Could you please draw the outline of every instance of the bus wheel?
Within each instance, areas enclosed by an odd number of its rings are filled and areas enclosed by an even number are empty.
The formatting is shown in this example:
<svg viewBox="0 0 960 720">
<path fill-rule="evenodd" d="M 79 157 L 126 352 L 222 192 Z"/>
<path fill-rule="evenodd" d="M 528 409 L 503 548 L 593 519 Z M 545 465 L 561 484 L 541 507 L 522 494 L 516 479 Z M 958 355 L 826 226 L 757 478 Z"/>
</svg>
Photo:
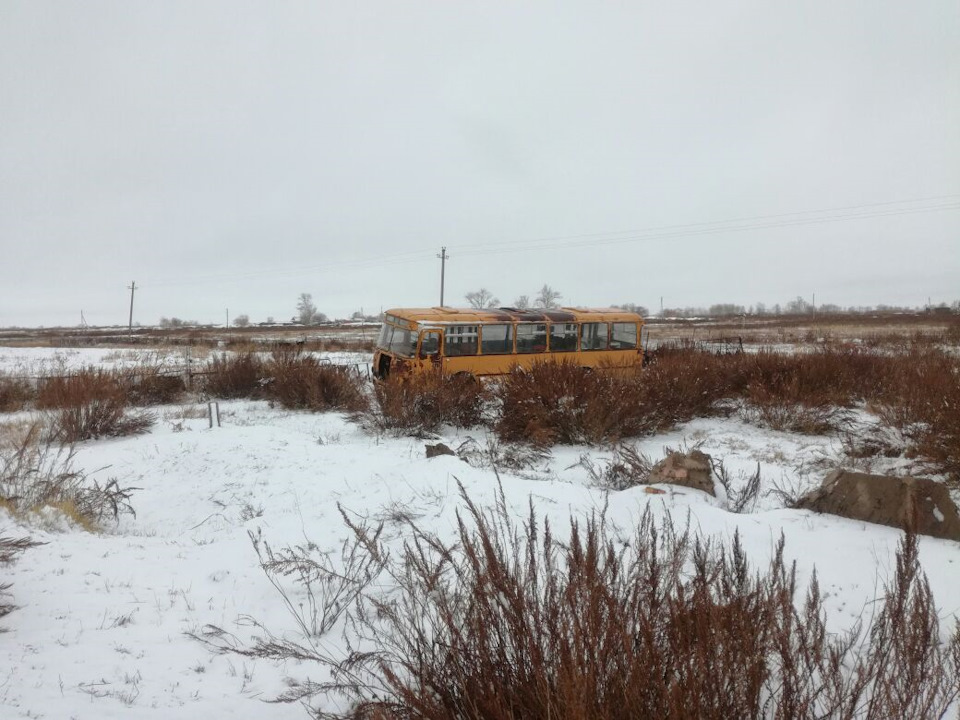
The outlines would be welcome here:
<svg viewBox="0 0 960 720">
<path fill-rule="evenodd" d="M 452 377 L 453 381 L 465 385 L 470 384 L 479 386 L 480 383 L 478 378 L 471 373 L 463 371 L 454 374 Z"/>
</svg>

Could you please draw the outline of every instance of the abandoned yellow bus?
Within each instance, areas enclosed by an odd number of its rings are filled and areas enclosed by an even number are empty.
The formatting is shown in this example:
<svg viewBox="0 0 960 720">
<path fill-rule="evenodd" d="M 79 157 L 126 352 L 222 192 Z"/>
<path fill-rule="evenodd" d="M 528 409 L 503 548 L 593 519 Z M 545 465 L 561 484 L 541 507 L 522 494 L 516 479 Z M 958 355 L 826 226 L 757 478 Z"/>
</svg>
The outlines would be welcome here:
<svg viewBox="0 0 960 720">
<path fill-rule="evenodd" d="M 438 372 L 444 375 L 465 374 L 476 378 L 507 374 L 514 366 L 529 367 L 538 361 L 562 361 L 583 367 L 632 371 L 642 367 L 645 335 L 643 319 L 639 314 L 613 309 L 587 309 L 571 308 L 524 310 L 509 308 L 485 309 L 434 308 L 392 309 L 386 312 L 374 355 L 372 369 L 375 379 L 383 380 L 392 374 Z"/>
</svg>

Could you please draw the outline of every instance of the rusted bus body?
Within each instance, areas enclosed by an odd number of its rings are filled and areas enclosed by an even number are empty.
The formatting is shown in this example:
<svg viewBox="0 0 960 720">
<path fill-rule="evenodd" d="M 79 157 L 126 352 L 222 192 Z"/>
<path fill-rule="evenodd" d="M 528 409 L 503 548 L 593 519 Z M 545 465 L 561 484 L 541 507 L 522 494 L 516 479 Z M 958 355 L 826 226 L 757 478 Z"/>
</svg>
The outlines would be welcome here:
<svg viewBox="0 0 960 720">
<path fill-rule="evenodd" d="M 477 377 L 507 374 L 514 366 L 529 367 L 539 361 L 568 362 L 582 367 L 607 369 L 622 372 L 634 372 L 642 366 L 645 335 L 643 318 L 637 314 L 613 309 L 564 308 L 540 310 L 522 310 L 507 308 L 478 310 L 477 309 L 429 308 L 393 309 L 386 311 L 373 361 L 374 376 L 381 380 L 391 374 L 439 372 L 445 375 L 467 374 Z"/>
</svg>

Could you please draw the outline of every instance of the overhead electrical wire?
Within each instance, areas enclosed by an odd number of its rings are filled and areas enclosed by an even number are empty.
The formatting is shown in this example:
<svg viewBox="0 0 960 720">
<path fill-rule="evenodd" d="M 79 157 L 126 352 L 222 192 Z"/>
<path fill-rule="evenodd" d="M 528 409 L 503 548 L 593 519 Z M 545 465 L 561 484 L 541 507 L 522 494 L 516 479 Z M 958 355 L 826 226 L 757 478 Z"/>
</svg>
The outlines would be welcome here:
<svg viewBox="0 0 960 720">
<path fill-rule="evenodd" d="M 925 202 L 960 202 L 960 194 L 947 195 L 882 202 L 840 207 L 746 217 L 734 218 L 724 220 L 665 225 L 630 230 L 612 231 L 565 236 L 535 238 L 528 241 L 530 243 L 596 238 L 620 235 L 635 235 L 644 233 L 668 231 L 689 228 L 760 221 L 802 215 L 815 215 L 834 212 L 847 212 L 862 209 Z M 515 240 L 485 242 L 481 244 L 458 245 L 458 252 L 462 254 L 466 250 L 477 248 L 511 244 L 516 244 Z"/>
<path fill-rule="evenodd" d="M 457 257 L 577 248 L 740 232 L 904 215 L 960 210 L 960 194 L 894 201 L 712 221 L 647 227 L 641 229 L 538 238 L 524 241 L 500 240 L 451 247 Z M 351 268 L 379 268 L 435 259 L 435 248 L 396 253 L 371 257 L 336 260 L 308 266 L 184 277 L 143 283 L 141 287 L 163 287 L 229 280 L 233 281 L 265 277 L 288 277 Z"/>
<path fill-rule="evenodd" d="M 595 237 L 588 239 L 544 243 L 534 241 L 524 244 L 516 243 L 508 247 L 462 250 L 456 250 L 458 257 L 528 251 L 554 250 L 645 241 L 688 237 L 806 225 L 862 219 L 952 210 L 960 210 L 960 201 L 953 204 L 922 208 L 890 210 L 880 212 L 864 213 L 795 219 L 791 221 L 703 227 L 699 229 L 687 229 L 668 232 L 652 232 L 644 234 L 639 233 L 623 237 Z"/>
<path fill-rule="evenodd" d="M 333 269 L 356 267 L 385 266 L 413 262 L 433 257 L 435 251 L 420 250 L 375 257 L 334 260 L 322 264 L 289 268 L 282 268 L 234 273 L 228 273 L 194 276 L 144 283 L 142 287 L 164 287 L 222 280 L 241 280 L 269 276 L 282 277 L 316 273 Z"/>
</svg>

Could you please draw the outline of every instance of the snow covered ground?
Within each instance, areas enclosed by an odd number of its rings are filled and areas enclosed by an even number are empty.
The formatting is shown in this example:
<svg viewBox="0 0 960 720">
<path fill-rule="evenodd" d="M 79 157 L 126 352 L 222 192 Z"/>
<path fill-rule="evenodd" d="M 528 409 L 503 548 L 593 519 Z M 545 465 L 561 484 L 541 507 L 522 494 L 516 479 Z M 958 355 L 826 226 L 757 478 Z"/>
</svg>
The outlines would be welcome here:
<svg viewBox="0 0 960 720">
<path fill-rule="evenodd" d="M 141 367 L 158 367 L 172 371 L 182 371 L 189 365 L 199 371 L 218 351 L 192 349 L 188 347 L 161 349 L 121 349 L 101 347 L 89 348 L 0 347 L 0 372 L 33 378 L 62 374 L 93 366 L 109 369 L 127 369 Z M 319 358 L 334 364 L 369 366 L 372 358 L 370 353 L 364 352 L 334 351 L 312 353 Z"/>
<path fill-rule="evenodd" d="M 339 414 L 308 414 L 272 408 L 266 402 L 221 402 L 223 427 L 210 429 L 191 407 L 156 408 L 161 418 L 149 435 L 82 444 L 76 462 L 94 477 L 140 488 L 131 498 L 137 517 L 125 516 L 104 534 L 91 534 L 59 522 L 21 526 L 0 510 L 0 535 L 29 535 L 45 544 L 30 550 L 7 572 L 18 609 L 1 622 L 10 632 L 0 636 L 0 718 L 304 718 L 301 706 L 263 703 L 285 689 L 284 676 L 323 679 L 319 668 L 213 655 L 188 635 L 210 623 L 249 637 L 241 618 L 252 616 L 274 631 L 295 634 L 295 625 L 258 566 L 247 532 L 259 531 L 274 548 L 310 541 L 333 552 L 348 535 L 335 505 L 372 520 L 386 519 L 390 541 L 400 542 L 404 526 L 390 519 L 405 514 L 442 534 L 453 536 L 458 479 L 476 502 L 491 502 L 497 487 L 495 474 L 448 455 L 426 460 L 423 440 L 371 435 Z M 596 463 L 609 455 L 598 450 L 558 447 L 541 468 L 520 475 L 500 473 L 507 502 L 521 516 L 530 500 L 560 530 L 569 518 L 609 504 L 608 515 L 620 527 L 629 527 L 649 505 L 658 516 L 670 513 L 682 524 L 687 516 L 702 534 L 729 538 L 737 529 L 754 564 L 764 564 L 782 531 L 786 537 L 787 560 L 796 560 L 802 584 L 816 567 L 832 630 L 846 629 L 869 614 L 880 583 L 892 576 L 898 530 L 781 507 L 773 496 L 762 497 L 752 513 L 729 513 L 721 500 L 687 488 L 661 486 L 667 493 L 653 495 L 638 487 L 608 496 L 593 485 L 579 458 L 586 452 Z M 658 459 L 664 447 L 703 442 L 702 449 L 722 461 L 735 479 L 760 467 L 765 486 L 816 483 L 836 461 L 841 449 L 835 439 L 768 432 L 734 419 L 698 420 L 638 444 L 641 450 Z M 960 543 L 922 537 L 920 555 L 947 628 L 960 613 Z M 471 433 L 449 431 L 442 440 L 456 448 Z M 339 636 L 326 638 L 327 647 L 341 653 Z"/>
</svg>

